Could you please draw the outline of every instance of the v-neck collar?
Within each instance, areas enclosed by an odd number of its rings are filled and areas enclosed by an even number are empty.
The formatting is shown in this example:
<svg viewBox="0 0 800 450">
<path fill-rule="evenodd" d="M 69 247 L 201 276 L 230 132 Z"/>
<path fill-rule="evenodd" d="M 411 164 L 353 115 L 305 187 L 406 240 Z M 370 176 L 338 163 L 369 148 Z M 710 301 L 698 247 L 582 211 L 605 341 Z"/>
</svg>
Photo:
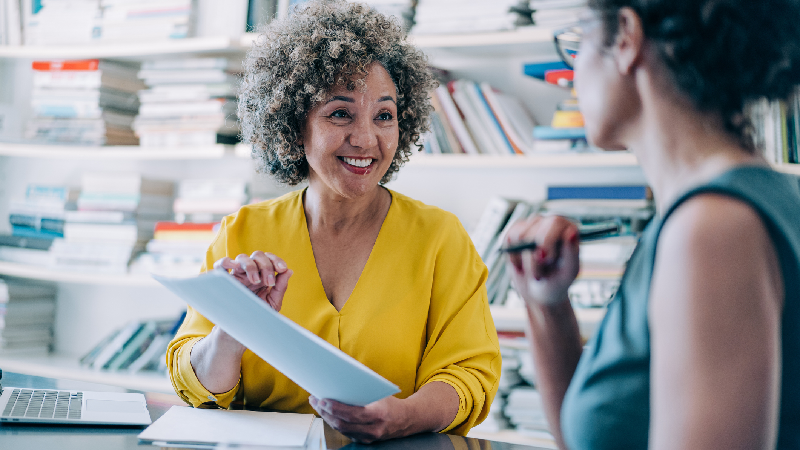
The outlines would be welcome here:
<svg viewBox="0 0 800 450">
<path fill-rule="evenodd" d="M 304 203 L 304 199 L 307 188 L 303 189 L 299 194 L 299 203 L 303 243 L 303 251 L 307 252 L 308 256 L 313 263 L 315 271 L 315 278 L 317 295 L 314 295 L 314 301 L 321 298 L 334 314 L 341 316 L 350 303 L 357 297 L 357 293 L 365 274 L 369 271 L 375 258 L 376 250 L 380 248 L 384 240 L 383 236 L 387 233 L 386 230 L 393 219 L 396 202 L 397 198 L 396 193 L 389 189 L 384 187 L 390 195 L 390 206 L 371 251 L 367 261 L 353 289 L 341 309 L 337 310 L 326 294 L 319 272 L 310 237 L 307 218 L 305 212 Z"/>
</svg>

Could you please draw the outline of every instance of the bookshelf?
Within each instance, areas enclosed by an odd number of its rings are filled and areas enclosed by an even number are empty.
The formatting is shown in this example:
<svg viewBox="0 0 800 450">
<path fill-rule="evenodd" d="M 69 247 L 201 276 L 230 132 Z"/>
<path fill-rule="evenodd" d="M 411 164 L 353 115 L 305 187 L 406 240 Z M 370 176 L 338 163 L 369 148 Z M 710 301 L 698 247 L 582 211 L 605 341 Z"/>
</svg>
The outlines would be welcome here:
<svg viewBox="0 0 800 450">
<path fill-rule="evenodd" d="M 42 145 L 19 143 L 0 143 L 0 156 L 52 159 L 97 160 L 178 160 L 217 159 L 236 154 L 232 146 L 218 145 L 203 147 L 182 148 L 178 147 L 152 148 L 133 146 L 108 146 L 104 147 L 88 146 L 72 146 Z"/>
<path fill-rule="evenodd" d="M 48 46 L 0 46 L 0 58 L 5 59 L 89 59 L 94 58 L 105 59 L 137 59 L 163 56 L 186 55 L 205 56 L 239 54 L 244 54 L 248 46 L 241 45 L 245 39 L 233 39 L 225 37 L 200 37 L 196 38 L 175 39 L 163 41 L 134 42 L 82 45 Z"/>
<path fill-rule="evenodd" d="M 10 262 L 0 261 L 0 275 L 43 281 L 62 283 L 104 286 L 127 287 L 155 287 L 160 286 L 157 282 L 150 277 L 145 275 L 121 274 L 117 275 L 59 271 L 37 266 L 16 263 Z"/>
<path fill-rule="evenodd" d="M 154 373 L 141 373 L 133 374 L 96 370 L 83 367 L 78 364 L 79 356 L 64 354 L 51 354 L 38 356 L 22 355 L 0 355 L 0 366 L 7 372 L 25 373 L 29 375 L 62 379 L 68 379 L 117 386 L 130 389 L 152 392 L 174 394 L 174 389 L 166 375 Z"/>
<path fill-rule="evenodd" d="M 421 49 L 428 52 L 438 52 L 442 50 L 472 55 L 490 53 L 494 56 L 510 56 L 529 55 L 533 51 L 545 51 L 552 52 L 553 28 L 532 26 L 511 31 L 426 35 L 409 35 L 409 41 Z M 257 33 L 245 33 L 242 37 L 239 44 L 242 48 L 249 48 L 257 37 Z"/>
</svg>

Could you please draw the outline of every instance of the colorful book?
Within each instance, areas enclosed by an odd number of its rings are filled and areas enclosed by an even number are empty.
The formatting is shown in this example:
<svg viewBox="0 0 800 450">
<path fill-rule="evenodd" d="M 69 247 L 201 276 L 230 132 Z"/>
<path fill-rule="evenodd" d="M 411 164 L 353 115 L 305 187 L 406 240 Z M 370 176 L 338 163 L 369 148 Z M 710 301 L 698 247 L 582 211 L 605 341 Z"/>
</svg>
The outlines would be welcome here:
<svg viewBox="0 0 800 450">
<path fill-rule="evenodd" d="M 548 186 L 547 191 L 547 200 L 554 200 L 573 199 L 584 200 L 648 200 L 652 199 L 652 192 L 648 186 L 644 185 L 591 185 L 587 186 Z"/>
<path fill-rule="evenodd" d="M 581 139 L 586 139 L 585 128 L 556 128 L 549 126 L 536 126 L 533 131 L 533 135 L 536 139 L 545 140 Z"/>
<path fill-rule="evenodd" d="M 465 125 L 463 117 L 456 106 L 450 93 L 447 88 L 443 86 L 439 86 L 434 93 L 443 108 L 444 114 L 465 154 L 478 154 L 480 153 L 474 142 L 473 138 L 470 134 Z"/>
</svg>

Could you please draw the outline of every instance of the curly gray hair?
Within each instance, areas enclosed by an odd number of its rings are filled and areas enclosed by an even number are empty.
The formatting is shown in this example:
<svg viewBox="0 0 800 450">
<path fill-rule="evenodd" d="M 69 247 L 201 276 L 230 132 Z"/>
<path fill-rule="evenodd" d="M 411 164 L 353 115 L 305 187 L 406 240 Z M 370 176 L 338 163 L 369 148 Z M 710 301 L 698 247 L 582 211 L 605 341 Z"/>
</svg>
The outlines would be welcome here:
<svg viewBox="0 0 800 450">
<path fill-rule="evenodd" d="M 338 0 L 314 0 L 296 7 L 288 19 L 269 23 L 260 30 L 260 34 L 246 58 L 244 79 L 239 90 L 238 114 L 241 121 L 243 141 L 252 144 L 252 153 L 260 172 L 267 172 L 283 183 L 295 185 L 308 178 L 309 168 L 302 145 L 298 144 L 308 112 L 316 105 L 324 100 L 331 89 L 343 85 L 349 90 L 363 88 L 368 66 L 377 61 L 387 70 L 397 89 L 399 140 L 396 154 L 381 183 L 387 183 L 408 159 L 421 134 L 428 130 L 431 108 L 428 96 L 437 84 L 428 68 L 426 56 L 406 41 L 406 35 L 399 24 L 365 5 Z"/>
</svg>

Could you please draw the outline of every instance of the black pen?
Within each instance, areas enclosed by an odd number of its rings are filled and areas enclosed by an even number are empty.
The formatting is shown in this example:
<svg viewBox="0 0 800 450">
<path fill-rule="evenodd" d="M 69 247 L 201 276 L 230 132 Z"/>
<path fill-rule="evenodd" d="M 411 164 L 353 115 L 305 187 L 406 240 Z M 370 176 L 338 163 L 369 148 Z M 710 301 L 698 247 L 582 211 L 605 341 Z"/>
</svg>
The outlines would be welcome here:
<svg viewBox="0 0 800 450">
<path fill-rule="evenodd" d="M 609 236 L 620 232 L 620 226 L 616 223 L 612 224 L 604 224 L 601 226 L 589 226 L 579 230 L 579 239 L 582 241 L 590 240 Z M 538 246 L 536 242 L 523 242 L 512 246 L 501 248 L 498 251 L 505 253 L 512 253 L 527 250 L 535 250 Z"/>
</svg>

